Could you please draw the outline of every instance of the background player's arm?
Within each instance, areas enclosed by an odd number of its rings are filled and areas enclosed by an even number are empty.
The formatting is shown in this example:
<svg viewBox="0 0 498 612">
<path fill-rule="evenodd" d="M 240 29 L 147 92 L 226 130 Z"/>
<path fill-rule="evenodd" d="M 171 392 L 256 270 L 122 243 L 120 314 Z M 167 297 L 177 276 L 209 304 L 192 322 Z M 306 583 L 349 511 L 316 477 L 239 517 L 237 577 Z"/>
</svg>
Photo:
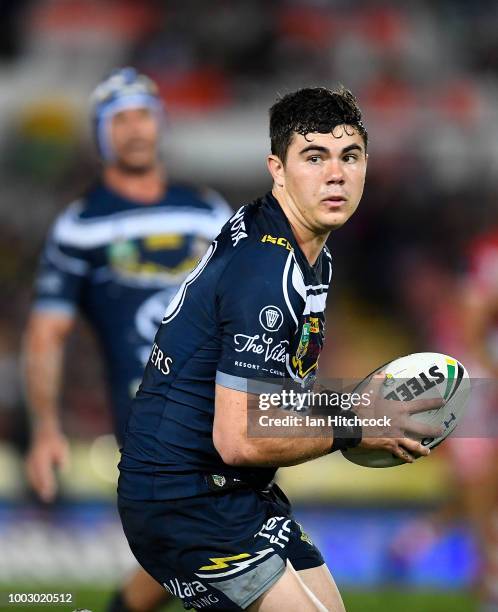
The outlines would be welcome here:
<svg viewBox="0 0 498 612">
<path fill-rule="evenodd" d="M 247 432 L 248 428 L 248 404 L 250 396 L 244 392 L 228 388 L 216 384 L 215 413 L 213 428 L 213 441 L 216 449 L 226 465 L 251 466 L 265 466 L 282 467 L 300 464 L 330 453 L 333 441 L 332 429 L 327 426 L 314 429 L 318 433 L 317 437 L 303 436 L 303 426 L 279 428 L 280 437 L 249 437 Z M 418 400 L 410 402 L 397 402 L 380 398 L 373 403 L 380 413 L 392 416 L 393 426 L 391 435 L 387 437 L 375 429 L 363 430 L 363 438 L 360 444 L 363 448 L 374 450 L 386 450 L 407 462 L 412 462 L 416 456 L 426 456 L 430 451 L 413 439 L 406 437 L 402 432 L 406 430 L 421 436 L 440 435 L 439 428 L 431 427 L 412 419 L 409 415 L 441 407 L 441 400 Z M 384 378 L 382 373 L 372 383 L 372 391 L 377 395 Z M 282 411 L 276 408 L 273 415 L 270 410 L 264 413 L 270 416 L 283 417 Z M 372 417 L 371 407 L 367 406 L 364 416 Z M 358 407 L 355 411 L 362 417 L 362 408 Z"/>
<path fill-rule="evenodd" d="M 488 370 L 498 376 L 498 366 L 496 363 L 496 359 L 491 353 L 488 342 L 490 332 L 496 324 L 496 318 L 498 315 L 498 300 L 497 296 L 484 294 L 474 289 L 469 289 L 463 299 L 463 315 L 462 319 L 464 328 L 464 339 L 468 348 L 481 365 Z"/>
<path fill-rule="evenodd" d="M 32 438 L 26 464 L 29 481 L 39 496 L 45 501 L 52 501 L 58 488 L 54 472 L 55 466 L 62 467 L 68 462 L 68 446 L 66 438 L 61 432 L 58 406 L 60 393 L 64 350 L 67 338 L 74 325 L 74 316 L 64 313 L 35 310 L 30 317 L 24 339 L 24 369 L 27 397 L 32 419 Z"/>
</svg>

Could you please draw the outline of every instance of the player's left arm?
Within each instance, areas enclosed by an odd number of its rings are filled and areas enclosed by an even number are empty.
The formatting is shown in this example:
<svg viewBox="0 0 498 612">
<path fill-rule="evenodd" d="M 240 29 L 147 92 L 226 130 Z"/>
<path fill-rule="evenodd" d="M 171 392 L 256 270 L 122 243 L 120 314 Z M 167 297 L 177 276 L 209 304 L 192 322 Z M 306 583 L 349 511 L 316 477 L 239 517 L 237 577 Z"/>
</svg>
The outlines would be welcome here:
<svg viewBox="0 0 498 612">
<path fill-rule="evenodd" d="M 286 292 L 284 257 L 293 257 L 282 251 L 275 251 L 249 244 L 249 248 L 239 252 L 223 275 L 218 287 L 218 317 L 220 324 L 222 348 L 216 376 L 215 414 L 213 428 L 213 442 L 224 462 L 230 465 L 259 466 L 289 466 L 305 462 L 336 450 L 350 447 L 359 443 L 361 438 L 357 431 L 331 427 L 326 419 L 323 427 L 310 427 L 301 413 L 277 408 L 263 411 L 258 410 L 262 392 L 279 393 L 289 376 L 287 369 L 290 348 L 297 330 Z M 371 448 L 388 450 L 400 456 L 404 453 L 401 434 L 390 438 L 368 435 L 364 442 Z M 424 435 L 436 435 L 426 425 L 408 420 L 402 424 L 414 433 Z M 395 411 L 391 401 L 385 407 L 379 399 L 378 411 L 398 412 L 404 419 L 410 417 L 401 410 Z M 406 446 L 416 454 L 427 454 L 421 444 L 408 441 Z M 286 415 L 294 416 L 290 423 L 281 419 Z M 411 410 L 418 407 L 412 401 Z M 281 422 L 269 421 L 274 417 Z"/>
<path fill-rule="evenodd" d="M 277 432 L 278 438 L 255 438 L 248 435 L 248 414 L 255 418 L 256 424 L 259 415 L 250 402 L 258 402 L 258 393 L 261 388 L 279 390 L 287 377 L 286 361 L 291 342 L 296 331 L 294 320 L 284 293 L 286 261 L 291 255 L 280 247 L 273 248 L 263 243 L 250 244 L 245 247 L 240 241 L 237 253 L 226 268 L 218 286 L 218 317 L 220 324 L 222 350 L 217 369 L 213 439 L 216 448 L 225 463 L 233 465 L 276 466 L 294 465 L 323 455 L 330 451 L 332 444 L 331 431 L 319 432 L 316 438 L 303 437 L 303 432 L 289 428 Z M 278 409 L 264 411 L 260 415 L 280 417 L 286 412 Z"/>
<path fill-rule="evenodd" d="M 393 423 L 391 433 L 380 432 L 374 425 L 360 429 L 346 426 L 333 427 L 325 420 L 322 426 L 313 426 L 313 437 L 308 431 L 304 416 L 277 408 L 258 413 L 258 396 L 217 385 L 215 400 L 215 415 L 213 429 L 213 441 L 216 449 L 226 464 L 237 466 L 283 467 L 300 464 L 327 454 L 359 444 L 366 449 L 387 451 L 407 462 L 413 462 L 415 457 L 429 455 L 429 450 L 416 440 L 406 437 L 405 431 L 410 431 L 418 435 L 436 435 L 441 433 L 434 428 L 413 419 L 411 415 L 440 407 L 442 400 L 435 399 L 398 402 L 381 398 L 380 389 L 385 375 L 377 375 L 371 384 L 372 395 L 376 398 L 373 403 L 359 406 L 349 416 L 356 414 L 369 420 L 376 414 L 389 415 Z M 268 419 L 277 418 L 282 423 L 282 417 L 291 415 L 299 421 L 285 426 L 280 425 L 272 430 L 279 433 L 277 437 L 259 437 L 250 434 L 249 419 L 254 432 L 258 431 L 255 423 L 262 414 Z"/>
<path fill-rule="evenodd" d="M 247 466 L 287 466 L 296 465 L 319 457 L 331 452 L 333 440 L 331 428 L 323 428 L 316 438 L 303 437 L 303 427 L 299 426 L 294 427 L 290 426 L 281 431 L 286 436 L 257 438 L 248 436 L 249 402 L 258 402 L 258 396 L 216 384 L 215 413 L 213 428 L 213 439 L 215 447 L 223 460 L 228 465 Z M 263 415 L 269 418 L 275 417 L 280 418 L 285 414 L 281 409 L 264 411 Z"/>
</svg>

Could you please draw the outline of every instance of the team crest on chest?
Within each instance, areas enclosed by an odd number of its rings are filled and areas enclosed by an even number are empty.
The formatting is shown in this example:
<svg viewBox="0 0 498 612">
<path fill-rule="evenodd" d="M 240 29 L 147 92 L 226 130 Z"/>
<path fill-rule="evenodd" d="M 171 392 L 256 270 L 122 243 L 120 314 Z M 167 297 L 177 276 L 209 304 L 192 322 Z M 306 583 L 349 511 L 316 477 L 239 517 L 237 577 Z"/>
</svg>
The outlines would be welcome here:
<svg viewBox="0 0 498 612">
<path fill-rule="evenodd" d="M 307 322 L 303 324 L 300 340 L 296 354 L 294 358 L 295 363 L 296 363 L 305 356 L 308 349 L 310 334 L 310 324 L 311 323 Z"/>
<path fill-rule="evenodd" d="M 301 380 L 303 384 L 307 385 L 311 383 L 311 379 L 315 377 L 318 366 L 318 360 L 323 344 L 323 326 L 320 321 L 320 317 L 305 317 L 301 327 L 301 331 L 295 352 L 290 359 L 291 364 L 291 368 L 295 377 Z"/>
</svg>

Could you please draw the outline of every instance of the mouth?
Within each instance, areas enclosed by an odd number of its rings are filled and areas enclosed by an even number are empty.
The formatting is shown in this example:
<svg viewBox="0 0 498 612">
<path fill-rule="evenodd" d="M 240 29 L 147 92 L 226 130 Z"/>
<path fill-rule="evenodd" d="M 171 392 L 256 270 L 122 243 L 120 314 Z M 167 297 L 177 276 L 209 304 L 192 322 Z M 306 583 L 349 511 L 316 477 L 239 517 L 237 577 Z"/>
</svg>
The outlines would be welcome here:
<svg viewBox="0 0 498 612">
<path fill-rule="evenodd" d="M 147 141 L 143 140 L 134 140 L 127 143 L 126 142 L 125 148 L 130 152 L 147 150 L 150 146 L 150 145 Z"/>
<path fill-rule="evenodd" d="M 347 201 L 345 197 L 346 196 L 336 195 L 332 196 L 332 195 L 324 198 L 320 201 L 325 205 L 330 208 L 338 208 L 345 204 Z"/>
</svg>

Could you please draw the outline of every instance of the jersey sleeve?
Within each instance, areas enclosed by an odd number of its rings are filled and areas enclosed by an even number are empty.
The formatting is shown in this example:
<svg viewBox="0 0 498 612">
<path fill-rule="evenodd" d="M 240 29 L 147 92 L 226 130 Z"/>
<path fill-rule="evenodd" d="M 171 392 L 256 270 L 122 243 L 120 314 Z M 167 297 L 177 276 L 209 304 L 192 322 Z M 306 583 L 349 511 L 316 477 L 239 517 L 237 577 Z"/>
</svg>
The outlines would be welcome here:
<svg viewBox="0 0 498 612">
<path fill-rule="evenodd" d="M 260 392 L 268 389 L 268 385 L 282 384 L 286 375 L 286 365 L 291 340 L 295 331 L 294 322 L 289 312 L 284 291 L 283 272 L 285 260 L 276 261 L 254 256 L 249 248 L 243 258 L 239 256 L 236 261 L 225 271 L 218 287 L 218 312 L 221 335 L 221 354 L 217 369 L 216 382 L 222 386 L 246 392 Z"/>
<path fill-rule="evenodd" d="M 78 247 L 72 246 L 60 241 L 57 237 L 57 221 L 49 233 L 40 259 L 37 276 L 35 282 L 33 310 L 38 311 L 44 311 L 57 312 L 71 316 L 75 313 L 81 298 L 82 289 L 90 269 L 87 252 Z"/>
</svg>

